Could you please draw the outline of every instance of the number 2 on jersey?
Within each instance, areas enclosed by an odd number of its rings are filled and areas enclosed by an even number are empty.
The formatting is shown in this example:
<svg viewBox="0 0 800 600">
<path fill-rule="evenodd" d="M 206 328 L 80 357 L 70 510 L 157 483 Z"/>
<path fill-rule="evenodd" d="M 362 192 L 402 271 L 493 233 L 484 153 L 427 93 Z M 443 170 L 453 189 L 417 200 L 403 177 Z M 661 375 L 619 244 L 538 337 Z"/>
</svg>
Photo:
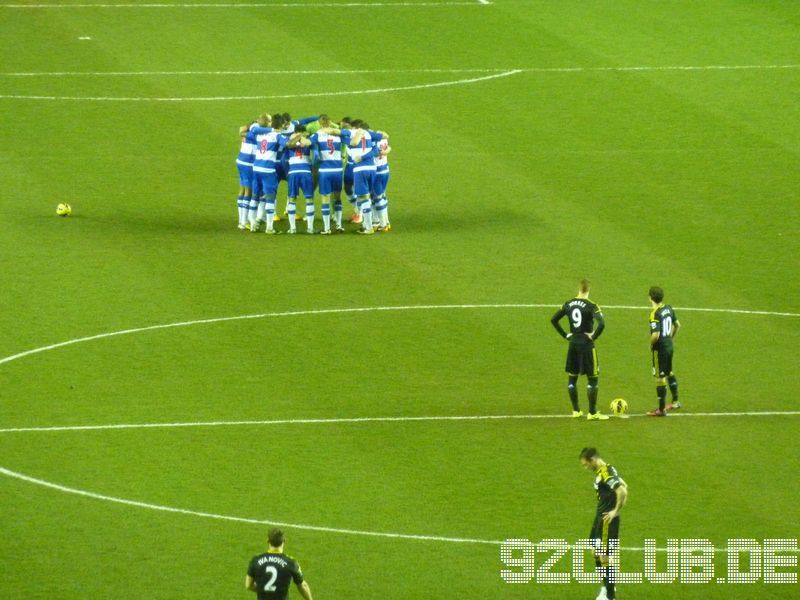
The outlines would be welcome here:
<svg viewBox="0 0 800 600">
<path fill-rule="evenodd" d="M 267 574 L 269 574 L 271 578 L 264 586 L 264 591 L 273 592 L 277 590 L 277 587 L 274 585 L 276 580 L 277 580 L 278 574 L 276 567 L 272 566 L 267 566 L 266 569 Z"/>
</svg>

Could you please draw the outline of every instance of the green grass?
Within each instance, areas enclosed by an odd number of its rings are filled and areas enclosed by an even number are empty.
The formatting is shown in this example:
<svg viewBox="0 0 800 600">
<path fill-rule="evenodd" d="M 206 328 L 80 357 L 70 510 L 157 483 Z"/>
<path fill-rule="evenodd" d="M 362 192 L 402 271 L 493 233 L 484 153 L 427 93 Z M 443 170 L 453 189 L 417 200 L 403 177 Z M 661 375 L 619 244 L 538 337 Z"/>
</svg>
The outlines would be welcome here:
<svg viewBox="0 0 800 600">
<path fill-rule="evenodd" d="M 231 316 L 361 307 L 468 304 L 547 304 L 554 308 L 466 308 L 272 316 L 145 331 L 68 345 L 0 364 L 0 429 L 102 424 L 482 415 L 563 415 L 567 406 L 563 343 L 547 321 L 584 275 L 594 282 L 593 299 L 606 308 L 607 330 L 599 341 L 602 406 L 621 395 L 638 415 L 655 405 L 647 345 L 647 287 L 662 284 L 682 323 L 675 363 L 687 412 L 794 411 L 794 351 L 800 341 L 799 317 L 693 311 L 712 308 L 800 313 L 797 279 L 800 133 L 799 68 L 601 70 L 607 67 L 775 66 L 800 64 L 796 41 L 800 9 L 786 2 L 557 2 L 497 0 L 490 6 L 295 8 L 0 9 L 0 96 L 123 97 L 265 96 L 260 100 L 149 102 L 0 99 L 0 357 L 86 336 L 148 326 Z M 620 470 L 632 493 L 623 515 L 622 546 L 641 547 L 645 539 L 706 538 L 722 548 L 729 538 L 797 538 L 800 513 L 795 498 L 797 415 L 588 422 L 562 419 L 308 423 L 179 428 L 0 433 L 0 467 L 57 485 L 137 502 L 253 520 L 350 530 L 484 540 L 562 538 L 572 542 L 588 534 L 594 509 L 592 478 L 576 461 L 581 447 L 594 444 Z M 264 548 L 267 525 L 214 519 L 115 503 L 5 477 L 0 480 L 0 598 L 244 598 L 246 561 Z M 263 110 L 361 116 L 392 135 L 390 198 L 394 232 L 381 236 L 254 236 L 235 229 L 237 126 Z M 596 586 L 506 585 L 500 578 L 499 546 L 361 535 L 285 526 L 289 544 L 319 598 L 588 598 Z M 641 585 L 622 588 L 621 598 L 794 598 L 796 585 Z M 10 76 L 16 72 L 116 72 L 301 70 L 321 68 L 385 71 L 353 74 L 64 76 Z M 484 76 L 492 72 L 435 73 L 418 69 L 528 69 L 516 75 L 470 84 L 372 94 L 307 96 L 317 92 L 403 87 Z M 625 551 L 625 570 L 642 571 L 642 553 Z M 74 205 L 70 219 L 53 216 L 61 200 Z"/>
</svg>

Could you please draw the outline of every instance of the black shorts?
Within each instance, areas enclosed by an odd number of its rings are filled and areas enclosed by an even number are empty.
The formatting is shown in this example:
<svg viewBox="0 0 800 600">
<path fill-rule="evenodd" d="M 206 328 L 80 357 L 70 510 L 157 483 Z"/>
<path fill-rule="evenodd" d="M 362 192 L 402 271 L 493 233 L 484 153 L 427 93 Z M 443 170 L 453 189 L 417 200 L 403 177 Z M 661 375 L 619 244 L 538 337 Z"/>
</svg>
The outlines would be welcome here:
<svg viewBox="0 0 800 600">
<path fill-rule="evenodd" d="M 670 376 L 673 374 L 673 349 L 671 348 L 666 349 L 658 348 L 652 351 L 652 357 L 653 375 L 657 378 L 662 378 Z"/>
<path fill-rule="evenodd" d="M 570 343 L 567 355 L 565 370 L 568 374 L 575 376 L 580 375 L 586 375 L 590 377 L 597 377 L 599 372 L 599 366 L 596 351 L 593 346 L 580 346 Z"/>
<path fill-rule="evenodd" d="M 619 540 L 620 517 L 618 516 L 609 522 L 604 522 L 602 514 L 597 514 L 594 521 L 589 539 L 593 541 L 593 546 L 598 554 L 608 555 L 608 542 L 610 539 Z"/>
</svg>

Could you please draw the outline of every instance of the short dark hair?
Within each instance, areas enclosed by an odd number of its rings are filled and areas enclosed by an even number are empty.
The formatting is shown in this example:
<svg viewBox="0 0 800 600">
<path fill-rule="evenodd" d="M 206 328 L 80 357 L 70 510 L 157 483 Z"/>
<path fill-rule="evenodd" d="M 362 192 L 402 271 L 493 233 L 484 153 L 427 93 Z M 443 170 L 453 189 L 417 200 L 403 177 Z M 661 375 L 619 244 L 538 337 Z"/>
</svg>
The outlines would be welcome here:
<svg viewBox="0 0 800 600">
<path fill-rule="evenodd" d="M 584 447 L 581 452 L 579 458 L 582 459 L 590 460 L 598 456 L 598 452 L 596 448 L 592 447 Z"/>
<path fill-rule="evenodd" d="M 585 278 L 580 281 L 580 292 L 585 293 L 589 291 L 591 284 L 591 282 L 587 279 Z"/>
<path fill-rule="evenodd" d="M 268 540 L 271 547 L 278 548 L 284 544 L 284 535 L 281 529 L 276 527 L 270 529 L 268 535 Z"/>
<path fill-rule="evenodd" d="M 659 303 L 663 300 L 664 296 L 663 289 L 657 286 L 652 286 L 649 290 L 649 296 L 654 302 Z"/>
<path fill-rule="evenodd" d="M 297 125 L 295 128 L 295 133 L 300 133 L 308 131 L 304 125 Z"/>
<path fill-rule="evenodd" d="M 291 117 L 289 113 L 287 112 L 286 112 L 282 114 L 283 119 L 287 122 L 287 123 L 291 121 Z"/>
<path fill-rule="evenodd" d="M 279 114 L 277 114 L 273 116 L 272 123 L 271 125 L 273 129 L 277 130 L 281 129 L 284 125 L 284 121 L 282 116 Z"/>
</svg>

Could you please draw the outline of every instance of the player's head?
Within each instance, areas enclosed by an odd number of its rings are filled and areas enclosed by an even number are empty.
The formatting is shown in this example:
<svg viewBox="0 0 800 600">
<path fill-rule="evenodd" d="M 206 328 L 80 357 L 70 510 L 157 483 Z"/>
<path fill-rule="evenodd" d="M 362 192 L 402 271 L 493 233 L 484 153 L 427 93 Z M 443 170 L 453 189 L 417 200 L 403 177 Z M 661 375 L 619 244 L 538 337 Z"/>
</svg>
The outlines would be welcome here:
<svg viewBox="0 0 800 600">
<path fill-rule="evenodd" d="M 321 114 L 319 118 L 319 122 L 321 127 L 329 127 L 331 123 L 330 117 L 326 114 Z"/>
<path fill-rule="evenodd" d="M 352 118 L 348 116 L 346 116 L 341 119 L 339 124 L 341 128 L 348 128 L 352 126 Z"/>
<path fill-rule="evenodd" d="M 284 124 L 284 120 L 282 115 L 277 114 L 272 117 L 272 121 L 271 126 L 274 129 L 279 130 L 283 128 Z"/>
<path fill-rule="evenodd" d="M 584 279 L 580 280 L 579 284 L 578 289 L 579 294 L 588 296 L 591 288 L 591 283 L 588 279 Z"/>
<path fill-rule="evenodd" d="M 582 465 L 587 469 L 593 470 L 596 469 L 597 462 L 600 458 L 597 449 L 593 447 L 586 447 L 581 450 L 580 456 L 580 460 Z"/>
<path fill-rule="evenodd" d="M 360 127 L 364 129 L 369 130 L 370 128 L 369 124 L 365 121 L 361 121 L 361 123 Z"/>
<path fill-rule="evenodd" d="M 307 129 L 306 128 L 304 125 L 299 125 L 295 127 L 294 132 L 303 134 L 307 133 Z"/>
<path fill-rule="evenodd" d="M 282 114 L 285 124 L 286 122 L 287 124 L 291 122 L 291 117 L 289 113 L 287 112 L 286 112 Z"/>
<path fill-rule="evenodd" d="M 649 297 L 654 304 L 659 304 L 663 301 L 664 295 L 663 289 L 657 286 L 654 286 L 649 289 Z"/>
<path fill-rule="evenodd" d="M 282 549 L 284 545 L 284 535 L 281 529 L 276 527 L 270 529 L 268 533 L 268 542 L 271 549 Z"/>
<path fill-rule="evenodd" d="M 263 127 L 269 126 L 272 120 L 272 116 L 268 113 L 261 113 L 257 119 L 258 124 Z"/>
<path fill-rule="evenodd" d="M 240 137 L 244 138 L 247 134 L 249 127 L 246 125 L 239 127 L 239 131 Z"/>
<path fill-rule="evenodd" d="M 363 127 L 363 121 L 360 119 L 354 119 L 350 122 L 352 127 L 353 128 L 358 129 Z"/>
</svg>

